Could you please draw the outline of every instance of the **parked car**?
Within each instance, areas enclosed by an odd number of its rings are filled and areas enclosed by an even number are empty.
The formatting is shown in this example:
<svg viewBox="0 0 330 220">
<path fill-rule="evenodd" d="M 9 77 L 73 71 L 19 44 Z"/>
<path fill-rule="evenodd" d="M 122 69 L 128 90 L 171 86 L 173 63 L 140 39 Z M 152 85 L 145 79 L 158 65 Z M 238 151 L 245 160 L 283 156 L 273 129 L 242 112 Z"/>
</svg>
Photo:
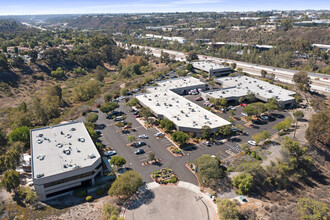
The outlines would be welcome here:
<svg viewBox="0 0 330 220">
<path fill-rule="evenodd" d="M 103 154 L 106 156 L 112 156 L 117 154 L 116 151 L 112 150 L 113 151 L 107 151 Z"/>
<path fill-rule="evenodd" d="M 194 100 L 198 101 L 202 101 L 204 99 L 201 97 L 199 97 Z"/>
<path fill-rule="evenodd" d="M 240 103 L 240 104 L 242 107 L 246 107 L 248 105 L 244 103 Z"/>
<path fill-rule="evenodd" d="M 135 115 L 135 118 L 138 118 L 143 117 L 139 114 Z"/>
<path fill-rule="evenodd" d="M 233 128 L 232 131 L 233 132 L 237 132 L 240 131 L 236 128 Z"/>
<path fill-rule="evenodd" d="M 139 149 L 134 152 L 136 155 L 145 153 L 145 151 L 141 148 Z"/>
<path fill-rule="evenodd" d="M 208 141 L 203 141 L 202 144 L 206 146 L 211 146 L 211 143 Z"/>
<path fill-rule="evenodd" d="M 98 113 L 98 110 L 94 109 L 93 109 L 91 110 L 90 111 L 90 112 L 97 113 Z"/>
<path fill-rule="evenodd" d="M 166 135 L 164 133 L 160 132 L 159 132 L 154 136 L 159 137 L 164 137 Z"/>
<path fill-rule="evenodd" d="M 126 125 L 122 128 L 127 129 L 128 129 L 132 127 L 131 125 Z"/>
<path fill-rule="evenodd" d="M 264 120 L 269 120 L 269 117 L 266 115 L 262 115 L 260 118 Z"/>
<path fill-rule="evenodd" d="M 148 139 L 148 136 L 146 134 L 142 134 L 142 135 L 137 136 L 142 139 Z"/>
<path fill-rule="evenodd" d="M 137 145 L 139 146 L 143 146 L 147 144 L 144 142 L 138 142 Z"/>
<path fill-rule="evenodd" d="M 134 110 L 133 115 L 138 115 L 139 113 L 139 111 L 135 111 Z"/>
<path fill-rule="evenodd" d="M 115 119 L 115 121 L 121 121 L 123 117 L 121 116 L 117 116 Z"/>
<path fill-rule="evenodd" d="M 253 146 L 256 146 L 257 145 L 255 141 L 251 140 L 249 140 L 248 143 L 249 144 Z"/>
<path fill-rule="evenodd" d="M 246 113 L 242 112 L 241 114 L 244 116 L 248 116 Z"/>
<path fill-rule="evenodd" d="M 102 132 L 100 131 L 96 131 L 96 133 L 99 137 L 102 136 Z"/>
<path fill-rule="evenodd" d="M 235 110 L 235 107 L 231 106 L 229 106 L 228 109 L 233 110 Z"/>
</svg>

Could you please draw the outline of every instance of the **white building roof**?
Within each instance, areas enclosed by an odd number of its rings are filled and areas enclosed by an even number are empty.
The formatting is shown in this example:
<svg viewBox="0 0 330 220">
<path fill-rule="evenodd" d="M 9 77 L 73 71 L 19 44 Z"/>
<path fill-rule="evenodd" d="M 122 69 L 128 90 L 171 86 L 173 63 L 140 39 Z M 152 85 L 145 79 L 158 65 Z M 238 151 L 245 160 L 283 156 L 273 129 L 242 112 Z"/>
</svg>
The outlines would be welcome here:
<svg viewBox="0 0 330 220">
<path fill-rule="evenodd" d="M 191 62 L 191 64 L 192 64 L 194 68 L 202 70 L 208 72 L 211 70 L 217 70 L 230 71 L 231 69 L 232 68 L 222 65 L 207 61 L 197 61 L 195 62 Z"/>
<path fill-rule="evenodd" d="M 162 115 L 168 119 L 174 122 L 177 126 L 189 128 L 200 129 L 205 125 L 209 126 L 211 129 L 220 127 L 226 125 L 230 125 L 231 123 L 196 104 L 170 90 L 173 90 L 188 87 L 192 87 L 200 85 L 206 85 L 197 79 L 192 77 L 185 77 L 183 78 L 170 79 L 162 82 L 156 87 L 150 87 L 147 89 L 148 93 L 141 94 L 136 96 L 137 99 L 146 106 L 148 106 L 152 111 L 157 113 L 158 115 Z"/>
<path fill-rule="evenodd" d="M 280 87 L 261 80 L 256 79 L 251 77 L 243 76 L 238 76 L 236 77 L 220 77 L 215 79 L 215 81 L 219 82 L 223 85 L 224 89 L 214 90 L 216 91 L 205 92 L 209 95 L 215 98 L 227 98 L 235 96 L 239 97 L 244 96 L 251 92 L 255 94 L 268 100 L 274 96 L 278 101 L 287 101 L 295 99 L 291 96 L 297 94 L 293 91 L 287 90 Z"/>
<path fill-rule="evenodd" d="M 86 128 L 82 122 L 72 122 L 64 124 L 30 130 L 31 138 L 32 170 L 33 178 L 39 178 L 46 177 L 66 172 L 85 167 L 91 166 L 100 156 Z"/>
</svg>

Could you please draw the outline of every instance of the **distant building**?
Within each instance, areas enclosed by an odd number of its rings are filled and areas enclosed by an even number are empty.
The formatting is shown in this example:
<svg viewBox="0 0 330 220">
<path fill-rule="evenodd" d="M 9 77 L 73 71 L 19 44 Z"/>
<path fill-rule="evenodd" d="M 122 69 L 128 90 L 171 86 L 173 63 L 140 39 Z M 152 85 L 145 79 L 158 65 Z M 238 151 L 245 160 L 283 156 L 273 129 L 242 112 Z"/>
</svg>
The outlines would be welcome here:
<svg viewBox="0 0 330 220">
<path fill-rule="evenodd" d="M 230 74 L 232 70 L 231 68 L 226 66 L 214 63 L 207 61 L 199 61 L 195 62 L 191 62 L 191 63 L 195 69 L 201 70 L 206 72 L 209 74 L 209 78 L 213 76 L 221 76 Z"/>
<path fill-rule="evenodd" d="M 246 97 L 249 93 L 253 93 L 257 99 L 266 102 L 271 98 L 276 98 L 279 104 L 282 108 L 286 108 L 290 107 L 294 105 L 295 101 L 294 95 L 297 94 L 293 91 L 287 90 L 280 87 L 261 80 L 256 79 L 251 77 L 243 76 L 238 76 L 234 77 L 220 77 L 215 79 L 215 81 L 222 85 L 223 89 L 220 89 L 202 92 L 202 97 L 206 100 L 213 98 L 217 99 L 224 98 L 229 101 L 237 101 L 241 97 Z"/>
<path fill-rule="evenodd" d="M 95 182 L 95 177 L 102 174 L 101 157 L 92 140 L 86 128 L 82 122 L 73 122 L 69 123 L 52 126 L 34 129 L 30 131 L 32 165 L 32 178 L 36 193 L 42 201 L 48 200 L 64 194 L 69 193 L 77 187 L 84 185 L 93 185 Z"/>
<path fill-rule="evenodd" d="M 330 49 L 330 45 L 320 44 L 313 44 L 310 46 L 320 48 L 320 50 L 329 51 Z"/>
<path fill-rule="evenodd" d="M 182 37 L 169 37 L 160 35 L 146 34 L 146 37 L 149 38 L 154 38 L 166 40 L 171 41 L 176 41 L 182 44 L 186 42 L 186 39 Z"/>
</svg>

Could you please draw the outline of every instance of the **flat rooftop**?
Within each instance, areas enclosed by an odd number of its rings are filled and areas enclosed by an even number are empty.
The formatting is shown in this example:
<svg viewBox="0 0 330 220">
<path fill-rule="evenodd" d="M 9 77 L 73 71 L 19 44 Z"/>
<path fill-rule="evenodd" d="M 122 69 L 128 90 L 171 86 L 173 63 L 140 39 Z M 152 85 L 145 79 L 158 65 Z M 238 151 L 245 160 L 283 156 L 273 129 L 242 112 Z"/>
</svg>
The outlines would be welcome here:
<svg viewBox="0 0 330 220">
<path fill-rule="evenodd" d="M 147 106 L 153 111 L 157 113 L 158 115 L 162 115 L 173 122 L 180 127 L 189 127 L 197 129 L 201 129 L 205 125 L 209 126 L 211 129 L 231 124 L 231 123 L 214 114 L 200 106 L 171 91 L 162 91 L 158 92 L 154 91 L 148 93 L 137 96 L 138 99 Z"/>
<path fill-rule="evenodd" d="M 205 83 L 202 82 L 198 79 L 193 77 L 189 77 L 183 77 L 179 78 L 169 79 L 162 81 L 156 83 L 160 86 L 154 87 L 149 87 L 147 90 L 151 92 L 156 91 L 154 90 L 162 91 L 173 90 L 182 88 L 191 87 L 205 86 Z"/>
<path fill-rule="evenodd" d="M 225 89 L 220 89 L 212 91 L 207 91 L 206 93 L 215 98 L 225 98 L 235 96 L 244 96 L 251 92 L 259 96 L 263 97 L 267 99 L 274 97 L 279 101 L 288 101 L 294 99 L 293 95 L 297 94 L 293 91 L 287 90 L 280 87 L 261 80 L 256 79 L 251 77 L 243 76 L 238 76 L 234 77 L 219 77 L 215 79 L 215 81 L 221 83 Z"/>
<path fill-rule="evenodd" d="M 149 92 L 143 94 L 137 95 L 136 98 L 146 106 L 148 106 L 152 111 L 157 113 L 158 115 L 162 115 L 173 122 L 180 127 L 189 127 L 197 129 L 201 129 L 204 125 L 208 125 L 211 129 L 231 124 L 231 123 L 196 104 L 179 95 L 172 91 L 177 89 L 184 88 L 197 88 L 200 86 L 205 86 L 205 83 L 201 82 L 200 80 L 193 77 L 182 77 L 184 78 L 169 79 L 158 83 L 159 86 L 154 87 L 150 87 L 146 90 Z"/>
<path fill-rule="evenodd" d="M 194 68 L 202 70 L 208 72 L 211 70 L 216 70 L 231 71 L 231 68 L 226 66 L 222 65 L 207 61 L 199 61 L 195 62 L 191 62 L 191 64 L 192 64 Z"/>
<path fill-rule="evenodd" d="M 63 124 L 35 129 L 30 130 L 31 138 L 32 168 L 33 178 L 39 178 L 46 177 L 93 165 L 94 163 L 100 156 L 86 128 L 82 122 L 71 122 Z"/>
</svg>

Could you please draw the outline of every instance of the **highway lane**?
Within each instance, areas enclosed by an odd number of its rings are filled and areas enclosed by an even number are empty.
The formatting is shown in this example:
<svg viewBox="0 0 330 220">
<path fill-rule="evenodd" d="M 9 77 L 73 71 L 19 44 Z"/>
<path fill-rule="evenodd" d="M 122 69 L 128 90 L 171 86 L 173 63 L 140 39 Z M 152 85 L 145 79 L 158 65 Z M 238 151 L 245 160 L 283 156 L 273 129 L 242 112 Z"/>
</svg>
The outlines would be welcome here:
<svg viewBox="0 0 330 220">
<path fill-rule="evenodd" d="M 274 73 L 278 80 L 288 83 L 293 84 L 292 78 L 294 74 L 299 71 L 286 69 L 255 64 L 238 61 L 227 59 L 209 56 L 202 55 L 198 55 L 200 60 L 206 60 L 211 61 L 217 63 L 227 62 L 228 63 L 236 63 L 238 68 L 242 68 L 244 72 L 254 75 L 261 76 L 261 70 L 265 70 L 269 73 Z M 330 76 L 328 75 L 316 73 L 308 72 L 312 82 L 311 89 L 330 94 Z M 132 44 L 133 47 L 138 47 L 150 50 L 155 56 L 160 57 L 161 51 L 168 53 L 175 56 L 176 60 L 181 61 L 186 61 L 186 55 L 182 52 L 165 49 L 154 48 L 154 47 L 136 45 Z M 124 45 L 119 42 L 116 42 L 121 46 Z M 125 45 L 124 48 L 128 49 Z M 323 79 L 327 77 L 329 79 Z"/>
</svg>

